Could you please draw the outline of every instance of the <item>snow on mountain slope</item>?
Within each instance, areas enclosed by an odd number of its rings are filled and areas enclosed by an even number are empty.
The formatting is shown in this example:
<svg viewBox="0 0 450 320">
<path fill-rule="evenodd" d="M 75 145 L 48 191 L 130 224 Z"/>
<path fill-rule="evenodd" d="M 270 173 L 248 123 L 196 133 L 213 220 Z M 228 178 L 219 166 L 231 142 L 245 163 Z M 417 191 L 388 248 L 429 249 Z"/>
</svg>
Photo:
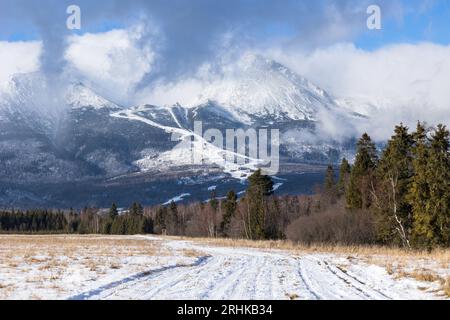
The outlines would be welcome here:
<svg viewBox="0 0 450 320">
<path fill-rule="evenodd" d="M 11 124 L 29 128 L 37 132 L 48 133 L 52 131 L 58 121 L 63 102 L 58 94 L 59 90 L 53 91 L 48 85 L 44 76 L 39 73 L 31 73 L 27 74 L 17 74 L 12 77 L 2 92 L 0 102 L 0 113 L 3 120 Z"/>
<path fill-rule="evenodd" d="M 145 115 L 154 111 L 154 107 L 150 106 L 139 106 L 137 107 L 119 111 L 111 114 L 112 117 L 126 119 L 133 121 L 139 121 L 160 129 L 172 135 L 172 141 L 180 141 L 173 149 L 156 155 L 152 152 L 146 155 L 145 150 L 142 153 L 143 158 L 134 162 L 143 172 L 151 170 L 155 168 L 161 168 L 173 166 L 192 165 L 216 165 L 222 167 L 225 172 L 238 179 L 246 178 L 254 170 L 263 163 L 257 159 L 253 159 L 243 155 L 219 148 L 191 130 L 177 126 L 173 127 L 160 124 L 146 117 Z M 245 164 L 239 164 L 226 161 L 226 157 L 228 153 L 249 162 Z"/>
<path fill-rule="evenodd" d="M 194 104 L 199 105 L 212 101 L 223 106 L 244 122 L 249 122 L 249 117 L 270 117 L 275 119 L 310 120 L 317 120 L 317 113 L 324 109 L 332 109 L 336 107 L 332 98 L 323 90 L 313 84 L 306 79 L 299 76 L 277 62 L 252 54 L 247 54 L 234 64 L 225 68 L 223 75 L 206 86 L 202 93 Z"/>
<path fill-rule="evenodd" d="M 88 88 L 81 83 L 55 83 L 58 79 L 49 80 L 42 73 L 34 72 L 36 73 L 20 74 L 14 75 L 7 84 L 6 89 L 1 92 L 0 99 L 0 114 L 4 120 L 8 120 L 11 122 L 21 122 L 26 124 L 31 128 L 51 132 L 61 119 L 65 117 L 66 112 L 71 109 L 78 109 L 85 108 L 119 110 L 121 107 L 97 94 L 92 90 Z"/>
<path fill-rule="evenodd" d="M 81 83 L 70 85 L 65 95 L 66 103 L 70 105 L 72 109 L 76 109 L 90 107 L 96 109 L 101 109 L 105 108 L 113 110 L 122 109 L 118 105 L 102 97 Z"/>
</svg>

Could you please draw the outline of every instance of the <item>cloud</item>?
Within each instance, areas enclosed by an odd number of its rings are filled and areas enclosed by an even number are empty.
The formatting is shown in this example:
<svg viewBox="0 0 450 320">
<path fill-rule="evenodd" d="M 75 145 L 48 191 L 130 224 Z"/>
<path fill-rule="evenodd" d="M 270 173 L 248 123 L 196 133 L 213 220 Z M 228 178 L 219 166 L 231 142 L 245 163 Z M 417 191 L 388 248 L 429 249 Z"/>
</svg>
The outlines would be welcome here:
<svg viewBox="0 0 450 320">
<path fill-rule="evenodd" d="M 333 2 L 327 0 L 309 1 L 286 0 L 282 1 L 238 0 L 197 0 L 193 1 L 173 0 L 169 4 L 165 1 L 131 0 L 127 1 L 117 0 L 91 1 L 78 0 L 76 4 L 81 7 L 82 21 L 82 33 L 94 32 L 106 24 L 111 23 L 127 27 L 135 24 L 137 20 L 152 21 L 150 27 L 142 35 L 141 45 L 144 46 L 148 39 L 153 39 L 153 27 L 157 26 L 161 31 L 161 59 L 155 72 L 144 80 L 148 82 L 156 77 L 177 78 L 186 73 L 192 73 L 207 60 L 216 54 L 216 42 L 230 31 L 240 35 L 231 39 L 229 45 L 237 44 L 251 48 L 269 45 L 274 42 L 281 41 L 290 46 L 312 47 L 350 39 L 359 33 L 365 31 L 366 7 L 372 0 L 341 0 Z M 67 18 L 66 9 L 71 1 L 45 0 L 34 3 L 27 0 L 4 0 L 8 2 L 0 13 L 1 27 L 0 36 L 10 35 L 18 32 L 35 34 L 43 43 L 43 52 L 41 56 L 41 64 L 45 73 L 61 73 L 65 67 L 64 54 L 68 46 L 67 37 L 74 33 L 66 29 L 65 22 Z M 388 15 L 394 1 L 380 0 L 383 5 L 383 12 Z"/>
<path fill-rule="evenodd" d="M 95 88 L 97 92 L 121 103 L 127 103 L 133 99 L 135 86 L 140 82 L 145 75 L 151 72 L 156 55 L 149 42 L 146 46 L 140 46 L 138 43 L 141 37 L 141 27 L 137 26 L 127 30 L 113 30 L 108 32 L 93 34 L 90 33 L 79 36 L 72 36 L 69 41 L 69 45 L 65 55 L 69 65 L 70 78 L 77 78 Z"/>
<path fill-rule="evenodd" d="M 17 73 L 25 73 L 34 72 L 39 69 L 39 59 L 42 47 L 41 42 L 37 41 L 27 42 L 10 42 L 0 41 L 0 83 L 2 86 L 9 80 L 11 76 Z"/>
<path fill-rule="evenodd" d="M 435 124 L 439 122 L 450 124 L 450 95 L 448 91 L 448 79 L 450 79 L 450 46 L 440 45 L 429 43 L 391 45 L 375 51 L 367 51 L 356 48 L 353 44 L 343 43 L 324 48 L 317 49 L 309 53 L 294 51 L 289 52 L 276 49 L 269 50 L 266 54 L 280 61 L 300 74 L 315 82 L 335 96 L 349 101 L 355 110 L 366 112 L 371 116 L 371 121 L 364 123 L 361 128 L 374 132 L 375 137 L 381 139 L 390 137 L 392 126 L 402 121 L 414 127 L 416 120 L 424 120 Z"/>
</svg>

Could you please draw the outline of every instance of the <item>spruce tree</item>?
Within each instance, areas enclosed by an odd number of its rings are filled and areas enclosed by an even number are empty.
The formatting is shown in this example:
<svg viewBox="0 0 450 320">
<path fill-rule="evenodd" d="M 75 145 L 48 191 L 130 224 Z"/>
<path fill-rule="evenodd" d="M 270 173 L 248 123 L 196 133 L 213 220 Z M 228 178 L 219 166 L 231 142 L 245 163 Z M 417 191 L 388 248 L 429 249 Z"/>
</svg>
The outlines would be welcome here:
<svg viewBox="0 0 450 320">
<path fill-rule="evenodd" d="M 143 213 L 143 208 L 141 204 L 137 202 L 134 202 L 130 208 L 129 213 L 133 215 L 142 215 Z"/>
<path fill-rule="evenodd" d="M 430 151 L 427 169 L 427 174 L 429 181 L 429 199 L 426 208 L 426 212 L 429 222 L 429 234 L 432 244 L 450 246 L 450 174 L 449 133 L 445 125 L 439 124 L 432 134 L 430 142 Z"/>
<path fill-rule="evenodd" d="M 412 133 L 414 144 L 412 149 L 413 157 L 412 161 L 414 174 L 411 180 L 408 192 L 408 200 L 411 206 L 413 218 L 412 239 L 416 247 L 429 247 L 432 245 L 433 233 L 433 229 L 431 225 L 430 215 L 428 214 L 427 205 L 430 199 L 429 180 L 427 176 L 428 172 L 429 152 L 429 142 L 427 138 L 427 130 L 424 124 L 418 122 L 416 132 Z"/>
<path fill-rule="evenodd" d="M 221 227 L 221 232 L 226 236 L 228 236 L 229 227 L 231 222 L 231 220 L 234 216 L 236 212 L 237 204 L 237 197 L 236 193 L 232 190 L 228 192 L 226 199 L 223 203 L 224 213 L 221 224 L 220 229 Z"/>
<path fill-rule="evenodd" d="M 216 196 L 216 192 L 214 189 L 211 193 L 209 204 L 210 204 L 214 211 L 217 211 L 218 205 L 218 201 Z"/>
<path fill-rule="evenodd" d="M 266 204 L 266 197 L 273 193 L 273 180 L 268 176 L 261 174 L 261 170 L 259 169 L 248 178 L 249 184 L 245 198 L 248 206 L 248 228 L 247 232 L 249 237 L 252 239 L 262 239 L 266 238 L 265 226 Z"/>
<path fill-rule="evenodd" d="M 367 133 L 364 133 L 357 144 L 357 152 L 354 165 L 353 166 L 350 174 L 350 178 L 346 200 L 348 208 L 353 209 L 361 209 L 370 207 L 371 203 L 370 191 L 373 184 L 373 174 L 377 164 L 378 158 L 376 148 L 370 137 Z"/>
<path fill-rule="evenodd" d="M 376 211 L 378 215 L 377 228 L 379 236 L 382 241 L 399 243 L 406 247 L 410 247 L 410 239 L 412 224 L 412 213 L 411 206 L 408 200 L 408 193 L 413 172 L 412 154 L 413 150 L 413 137 L 408 132 L 408 128 L 402 124 L 395 127 L 394 134 L 388 142 L 387 146 L 383 152 L 377 168 L 377 172 L 378 188 L 373 193 L 376 205 Z"/>
<path fill-rule="evenodd" d="M 337 188 L 335 180 L 335 173 L 332 165 L 328 165 L 325 178 L 324 187 L 324 194 L 328 203 L 332 204 L 336 202 L 337 194 Z"/>
<path fill-rule="evenodd" d="M 343 157 L 340 167 L 339 174 L 339 178 L 337 186 L 338 191 L 338 195 L 341 196 L 345 194 L 348 184 L 350 176 L 351 168 L 351 167 L 347 159 Z"/>
<path fill-rule="evenodd" d="M 155 215 L 155 219 L 154 224 L 159 233 L 160 232 L 161 232 L 167 228 L 167 217 L 168 215 L 167 210 L 168 212 L 167 207 L 163 206 L 162 207 L 158 207 Z"/>
<path fill-rule="evenodd" d="M 173 201 L 172 201 L 169 206 L 168 215 L 167 227 L 169 234 L 175 235 L 178 234 L 179 229 L 178 210 L 177 204 Z"/>
<path fill-rule="evenodd" d="M 119 215 L 117 205 L 114 203 L 113 203 L 109 211 L 109 217 L 112 219 L 114 219 Z"/>
</svg>

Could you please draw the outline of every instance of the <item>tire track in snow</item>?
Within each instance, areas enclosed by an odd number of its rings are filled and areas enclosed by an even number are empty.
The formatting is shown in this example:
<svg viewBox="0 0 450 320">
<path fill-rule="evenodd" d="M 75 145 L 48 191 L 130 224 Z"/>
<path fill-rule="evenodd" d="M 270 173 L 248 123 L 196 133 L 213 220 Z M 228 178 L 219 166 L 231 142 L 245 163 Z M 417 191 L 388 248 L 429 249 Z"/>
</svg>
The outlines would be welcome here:
<svg viewBox="0 0 450 320">
<path fill-rule="evenodd" d="M 393 299 L 388 296 L 379 290 L 375 288 L 369 286 L 364 282 L 344 271 L 339 267 L 334 265 L 330 265 L 325 259 L 324 263 L 327 269 L 337 277 L 357 290 L 364 294 L 367 298 L 372 299 Z"/>
<path fill-rule="evenodd" d="M 363 273 L 357 277 L 341 269 L 330 260 L 331 255 L 315 254 L 306 254 L 299 257 L 287 252 L 245 248 L 218 247 L 179 240 L 166 240 L 162 238 L 147 237 L 146 241 L 160 241 L 162 247 L 176 253 L 189 249 L 202 252 L 202 256 L 190 265 L 164 267 L 134 275 L 73 297 L 72 299 L 210 299 L 228 300 L 233 299 L 286 299 L 291 298 L 312 299 L 392 299 L 382 291 L 392 290 L 393 280 L 384 275 L 373 277 L 367 273 Z M 359 270 L 367 267 L 351 264 Z"/>
<path fill-rule="evenodd" d="M 102 286 L 96 289 L 91 290 L 68 298 L 68 300 L 86 300 L 101 294 L 109 290 L 113 290 L 117 287 L 121 286 L 127 288 L 130 283 L 134 283 L 144 278 L 150 277 L 156 274 L 163 273 L 163 272 L 178 268 L 194 267 L 202 264 L 206 262 L 206 260 L 210 258 L 210 256 L 202 256 L 198 257 L 194 263 L 190 265 L 179 265 L 167 266 L 142 272 L 108 284 Z"/>
<path fill-rule="evenodd" d="M 317 291 L 313 289 L 313 287 L 309 278 L 306 274 L 302 261 L 301 257 L 300 259 L 299 264 L 299 275 L 305 286 L 308 292 L 314 296 L 316 300 L 320 300 L 322 299 L 321 295 L 317 293 Z"/>
</svg>

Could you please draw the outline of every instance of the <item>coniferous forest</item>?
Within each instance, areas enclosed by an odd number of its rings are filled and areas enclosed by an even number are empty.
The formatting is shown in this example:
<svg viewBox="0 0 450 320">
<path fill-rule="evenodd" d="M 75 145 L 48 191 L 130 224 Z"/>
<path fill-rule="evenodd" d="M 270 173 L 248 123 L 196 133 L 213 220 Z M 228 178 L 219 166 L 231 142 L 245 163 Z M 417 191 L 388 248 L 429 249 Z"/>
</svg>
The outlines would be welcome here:
<svg viewBox="0 0 450 320">
<path fill-rule="evenodd" d="M 378 148 L 367 133 L 363 134 L 357 144 L 356 156 L 352 164 L 344 158 L 339 168 L 328 167 L 325 180 L 318 193 L 311 196 L 274 196 L 272 179 L 257 171 L 249 178 L 247 192 L 240 199 L 234 191 L 229 191 L 225 198 L 217 199 L 214 190 L 208 202 L 178 205 L 174 202 L 167 206 L 148 207 L 144 208 L 137 202 L 121 212 L 114 203 L 109 210 L 86 208 L 80 211 L 68 210 L 63 211 L 39 210 L 19 211 L 11 209 L 0 213 L 0 233 L 75 233 L 130 234 L 151 233 L 200 237 L 230 237 L 252 239 L 287 239 L 307 244 L 318 243 L 350 245 L 378 244 L 403 247 L 428 249 L 450 246 L 450 173 L 449 130 L 443 125 L 429 127 L 419 122 L 414 131 L 401 124 L 396 126 L 392 136 L 383 148 Z"/>
</svg>

